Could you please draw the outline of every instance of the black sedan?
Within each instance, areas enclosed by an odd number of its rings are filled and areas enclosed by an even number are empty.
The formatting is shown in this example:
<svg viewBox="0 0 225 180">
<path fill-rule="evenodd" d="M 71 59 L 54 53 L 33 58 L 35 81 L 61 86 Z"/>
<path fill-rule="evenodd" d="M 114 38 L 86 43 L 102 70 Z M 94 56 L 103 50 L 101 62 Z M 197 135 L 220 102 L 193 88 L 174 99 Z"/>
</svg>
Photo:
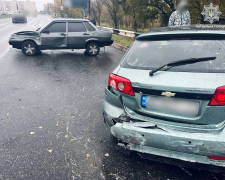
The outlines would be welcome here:
<svg viewBox="0 0 225 180">
<path fill-rule="evenodd" d="M 9 44 L 13 46 L 13 48 L 21 49 L 24 54 L 28 56 L 35 55 L 38 51 L 42 50 L 51 49 L 86 49 L 86 53 L 91 56 L 95 56 L 99 54 L 100 47 L 109 46 L 113 43 L 112 38 L 112 34 L 110 31 L 100 30 L 88 20 L 84 19 L 61 19 L 53 21 L 44 28 L 39 28 L 35 31 L 27 31 L 19 32 L 14 34 L 10 37 Z"/>
</svg>

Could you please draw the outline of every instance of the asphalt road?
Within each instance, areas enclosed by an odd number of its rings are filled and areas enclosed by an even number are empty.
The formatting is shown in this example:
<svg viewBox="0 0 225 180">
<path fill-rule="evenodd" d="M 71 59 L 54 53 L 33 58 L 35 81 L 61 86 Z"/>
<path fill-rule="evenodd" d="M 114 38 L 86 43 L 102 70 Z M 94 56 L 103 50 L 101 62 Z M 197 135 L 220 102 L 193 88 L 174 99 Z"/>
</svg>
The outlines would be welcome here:
<svg viewBox="0 0 225 180">
<path fill-rule="evenodd" d="M 109 130 L 103 122 L 102 109 L 104 98 L 104 88 L 106 87 L 109 73 L 117 66 L 124 53 L 112 47 L 103 48 L 98 57 L 89 57 L 84 54 L 84 50 L 79 50 L 43 51 L 42 54 L 34 57 L 27 57 L 22 54 L 20 50 L 11 49 L 8 43 L 8 38 L 13 32 L 30 29 L 32 30 L 51 21 L 49 16 L 40 15 L 36 18 L 29 18 L 27 24 L 12 24 L 10 19 L 1 19 L 0 22 L 0 96 L 0 180 L 15 180 L 20 179 L 37 180 L 54 180 L 58 179 L 63 180 L 103 179 L 116 180 L 182 180 L 196 179 L 200 180 L 219 179 L 225 179 L 224 174 L 218 174 L 207 171 L 201 171 L 178 167 L 170 165 L 142 159 L 138 155 L 126 156 L 115 149 L 116 141 L 111 135 Z"/>
</svg>

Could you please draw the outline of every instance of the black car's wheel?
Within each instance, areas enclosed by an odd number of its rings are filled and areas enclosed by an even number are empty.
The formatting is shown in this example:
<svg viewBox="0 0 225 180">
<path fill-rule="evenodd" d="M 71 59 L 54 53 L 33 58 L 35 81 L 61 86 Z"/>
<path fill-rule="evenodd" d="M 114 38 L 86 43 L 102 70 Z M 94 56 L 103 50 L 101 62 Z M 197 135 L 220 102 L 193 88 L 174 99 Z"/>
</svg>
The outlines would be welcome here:
<svg viewBox="0 0 225 180">
<path fill-rule="evenodd" d="M 98 44 L 93 42 L 94 43 L 90 43 L 87 45 L 86 52 L 89 56 L 97 56 L 99 54 L 100 50 L 100 49 Z"/>
<path fill-rule="evenodd" d="M 30 41 L 27 41 L 23 43 L 21 47 L 22 52 L 27 56 L 32 56 L 36 55 L 36 54 L 38 50 L 36 44 Z"/>
</svg>

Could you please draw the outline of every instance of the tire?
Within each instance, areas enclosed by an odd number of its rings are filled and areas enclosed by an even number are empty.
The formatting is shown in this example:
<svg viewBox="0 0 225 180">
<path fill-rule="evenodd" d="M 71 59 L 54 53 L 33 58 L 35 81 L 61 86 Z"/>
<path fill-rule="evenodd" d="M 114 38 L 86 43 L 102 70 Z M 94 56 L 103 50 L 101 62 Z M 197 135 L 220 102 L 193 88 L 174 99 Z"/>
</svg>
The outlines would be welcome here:
<svg viewBox="0 0 225 180">
<path fill-rule="evenodd" d="M 94 42 L 90 43 L 89 43 L 86 48 L 86 51 L 87 55 L 92 56 L 97 56 L 99 54 L 100 50 L 100 48 L 98 44 Z"/>
<path fill-rule="evenodd" d="M 27 56 L 32 56 L 36 55 L 38 50 L 36 44 L 31 41 L 27 41 L 23 43 L 21 47 L 22 52 Z"/>
</svg>

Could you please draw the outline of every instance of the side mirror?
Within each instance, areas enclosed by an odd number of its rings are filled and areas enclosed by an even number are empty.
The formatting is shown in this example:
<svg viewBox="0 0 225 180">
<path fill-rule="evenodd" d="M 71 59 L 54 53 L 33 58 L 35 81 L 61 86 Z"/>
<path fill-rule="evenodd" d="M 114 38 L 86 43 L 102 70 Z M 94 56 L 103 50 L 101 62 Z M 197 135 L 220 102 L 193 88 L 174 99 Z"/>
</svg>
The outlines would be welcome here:
<svg viewBox="0 0 225 180">
<path fill-rule="evenodd" d="M 49 34 L 49 30 L 43 30 L 42 33 Z"/>
</svg>

